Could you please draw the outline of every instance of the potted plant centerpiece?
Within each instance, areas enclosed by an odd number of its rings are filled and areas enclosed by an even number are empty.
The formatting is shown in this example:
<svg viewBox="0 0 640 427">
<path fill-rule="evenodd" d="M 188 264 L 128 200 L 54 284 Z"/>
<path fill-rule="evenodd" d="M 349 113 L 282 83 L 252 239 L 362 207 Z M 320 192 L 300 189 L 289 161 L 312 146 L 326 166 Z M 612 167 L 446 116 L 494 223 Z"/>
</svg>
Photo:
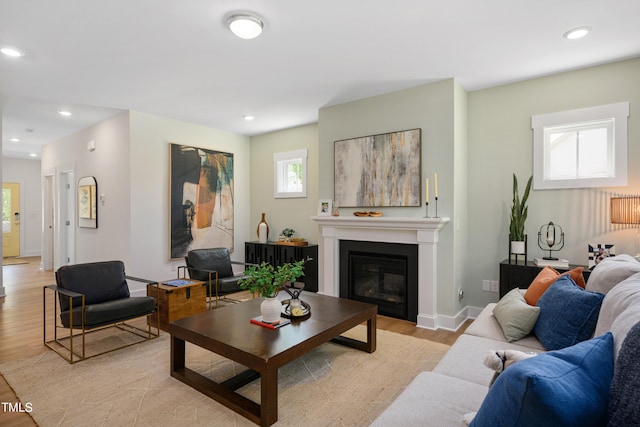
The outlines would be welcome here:
<svg viewBox="0 0 640 427">
<path fill-rule="evenodd" d="M 243 289 L 247 289 L 253 293 L 258 293 L 265 298 L 261 305 L 261 313 L 264 322 L 273 323 L 279 321 L 281 312 L 282 304 L 276 297 L 279 292 L 289 283 L 293 283 L 298 278 L 304 276 L 304 265 L 308 258 L 295 262 L 282 264 L 276 268 L 271 264 L 264 262 L 259 265 L 251 266 L 244 271 L 246 277 L 240 280 L 239 284 Z"/>
<path fill-rule="evenodd" d="M 521 199 L 519 194 L 517 177 L 513 173 L 513 199 L 511 208 L 509 233 L 510 247 L 510 254 L 525 254 L 526 259 L 526 236 L 524 232 L 525 222 L 527 218 L 528 210 L 526 204 L 530 191 L 532 183 L 532 175 L 528 181 Z"/>
</svg>

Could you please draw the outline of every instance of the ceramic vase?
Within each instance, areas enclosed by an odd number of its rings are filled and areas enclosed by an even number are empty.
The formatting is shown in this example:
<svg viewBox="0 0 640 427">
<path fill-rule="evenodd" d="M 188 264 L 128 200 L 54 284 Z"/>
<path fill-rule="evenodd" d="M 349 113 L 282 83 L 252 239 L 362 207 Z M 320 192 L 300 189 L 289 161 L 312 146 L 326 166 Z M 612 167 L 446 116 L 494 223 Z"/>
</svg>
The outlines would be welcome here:
<svg viewBox="0 0 640 427">
<path fill-rule="evenodd" d="M 268 297 L 263 300 L 260 307 L 261 309 L 262 321 L 269 323 L 274 323 L 279 321 L 280 319 L 282 305 L 280 301 L 275 297 Z"/>
<path fill-rule="evenodd" d="M 266 223 L 265 214 L 266 213 L 262 213 L 261 221 L 259 223 L 257 228 L 257 232 L 260 244 L 261 243 L 267 243 L 269 231 L 269 227 L 267 221 Z"/>
</svg>

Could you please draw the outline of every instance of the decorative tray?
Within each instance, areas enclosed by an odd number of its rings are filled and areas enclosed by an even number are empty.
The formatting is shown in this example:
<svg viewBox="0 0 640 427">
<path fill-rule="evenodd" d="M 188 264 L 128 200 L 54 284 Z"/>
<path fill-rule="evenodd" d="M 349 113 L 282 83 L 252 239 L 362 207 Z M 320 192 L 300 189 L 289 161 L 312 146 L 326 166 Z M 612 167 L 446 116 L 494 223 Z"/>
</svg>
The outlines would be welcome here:
<svg viewBox="0 0 640 427">
<path fill-rule="evenodd" d="M 282 300 L 282 308 L 281 313 L 283 317 L 291 319 L 304 319 L 310 315 L 310 305 L 303 301 L 301 301 L 303 314 L 297 316 L 292 314 L 290 307 L 290 299 Z"/>
<path fill-rule="evenodd" d="M 382 212 L 376 211 L 357 211 L 359 212 L 354 212 L 353 215 L 360 217 L 381 217 L 383 216 Z"/>
</svg>

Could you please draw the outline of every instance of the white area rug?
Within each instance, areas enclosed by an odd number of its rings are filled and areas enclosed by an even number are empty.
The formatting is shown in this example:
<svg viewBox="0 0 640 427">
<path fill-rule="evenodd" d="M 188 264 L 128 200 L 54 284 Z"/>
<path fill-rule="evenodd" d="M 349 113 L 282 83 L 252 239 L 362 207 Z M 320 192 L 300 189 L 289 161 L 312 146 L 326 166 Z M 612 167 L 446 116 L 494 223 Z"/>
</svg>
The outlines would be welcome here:
<svg viewBox="0 0 640 427">
<path fill-rule="evenodd" d="M 251 426 L 253 423 L 179 381 L 169 376 L 169 335 L 163 332 L 160 338 L 70 365 L 52 351 L 31 358 L 0 365 L 0 371 L 23 403 L 32 403 L 31 415 L 40 426 Z M 419 372 L 432 369 L 448 349 L 446 345 L 385 331 L 378 330 L 377 352 L 370 354 L 331 343 L 325 344 L 279 370 L 279 414 L 277 426 L 366 426 L 381 413 Z M 245 369 L 240 365 L 187 343 L 187 365 L 203 374 L 221 381 Z M 259 403 L 260 389 L 258 380 L 239 390 L 244 395 Z M 360 325 L 345 335 L 364 340 L 366 328 Z"/>
</svg>

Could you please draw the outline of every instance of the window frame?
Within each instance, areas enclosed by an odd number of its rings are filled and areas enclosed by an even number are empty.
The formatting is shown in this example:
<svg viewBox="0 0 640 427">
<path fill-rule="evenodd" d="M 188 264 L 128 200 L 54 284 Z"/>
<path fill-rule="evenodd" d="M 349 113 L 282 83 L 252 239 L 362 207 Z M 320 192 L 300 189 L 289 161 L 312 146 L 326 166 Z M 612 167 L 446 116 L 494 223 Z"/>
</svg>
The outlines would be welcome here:
<svg viewBox="0 0 640 427">
<path fill-rule="evenodd" d="M 534 163 L 533 168 L 533 189 L 558 189 L 627 186 L 627 150 L 629 105 L 629 101 L 617 103 L 532 116 L 531 123 L 533 134 Z M 548 164 L 545 154 L 546 146 L 545 136 L 547 128 L 557 128 L 565 126 L 579 127 L 582 123 L 586 128 L 595 122 L 607 120 L 613 118 L 613 141 L 610 149 L 614 152 L 611 160 L 613 164 L 613 176 L 605 177 L 557 179 L 548 179 L 546 171 Z"/>
<path fill-rule="evenodd" d="M 303 198 L 307 197 L 307 149 L 303 149 L 284 152 L 274 153 L 274 198 Z M 301 175 L 302 187 L 302 191 L 278 191 L 279 182 L 284 182 L 286 179 L 284 167 L 287 161 L 300 159 L 302 168 Z"/>
</svg>

